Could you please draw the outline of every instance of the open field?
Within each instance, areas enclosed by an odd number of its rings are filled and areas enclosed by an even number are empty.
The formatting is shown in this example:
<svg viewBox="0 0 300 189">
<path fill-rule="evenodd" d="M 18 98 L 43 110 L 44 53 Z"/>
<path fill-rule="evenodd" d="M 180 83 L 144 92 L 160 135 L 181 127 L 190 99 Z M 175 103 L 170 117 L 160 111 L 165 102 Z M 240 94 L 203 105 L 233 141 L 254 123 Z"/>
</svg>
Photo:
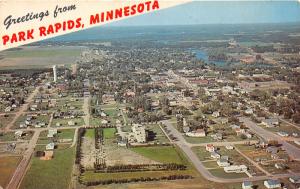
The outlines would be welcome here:
<svg viewBox="0 0 300 189">
<path fill-rule="evenodd" d="M 175 170 L 165 171 L 149 171 L 133 172 L 111 173 L 95 173 L 92 171 L 86 171 L 82 176 L 83 181 L 85 182 L 101 180 L 114 179 L 118 178 L 121 179 L 139 178 L 143 177 L 145 178 L 149 177 L 154 178 L 158 178 L 163 176 L 176 175 L 190 175 L 194 177 L 199 177 L 198 173 L 186 158 L 183 153 L 179 151 L 176 147 L 168 146 L 159 146 L 155 147 L 142 147 L 130 148 L 135 149 L 136 153 L 142 155 L 146 158 L 162 163 L 177 163 L 186 165 L 188 169 L 179 171 Z M 160 181 L 155 183 L 161 183 Z M 124 149 L 123 147 L 119 149 Z M 175 180 L 171 182 L 176 182 Z"/>
<path fill-rule="evenodd" d="M 168 138 L 165 135 L 161 129 L 158 124 L 149 124 L 151 125 L 146 125 L 146 129 L 148 132 L 148 140 L 149 142 L 153 142 L 164 143 L 169 142 Z"/>
<path fill-rule="evenodd" d="M 0 157 L 0 186 L 5 187 L 8 183 L 9 182 L 11 177 L 18 165 L 21 160 L 21 157 L 19 156 L 3 156 L 5 157 Z"/>
<path fill-rule="evenodd" d="M 182 164 L 183 162 L 183 161 L 182 157 L 178 154 L 177 150 L 172 146 L 156 146 L 154 147 L 141 147 L 129 148 L 133 151 L 148 158 L 158 162 L 165 163 L 175 163 Z"/>
<path fill-rule="evenodd" d="M 101 124 L 101 118 L 97 118 L 92 116 L 90 118 L 90 126 L 96 127 L 94 126 L 100 126 Z"/>
<path fill-rule="evenodd" d="M 16 141 L 18 140 L 15 136 L 14 132 L 8 132 L 6 133 L 0 133 L 0 141 Z M 20 138 L 20 139 L 25 140 L 30 140 L 33 135 L 33 131 L 27 131 L 24 133 L 26 133 L 25 135 Z"/>
<path fill-rule="evenodd" d="M 94 139 L 95 135 L 95 130 L 93 129 L 86 129 L 85 135 L 84 136 L 89 138 Z"/>
<path fill-rule="evenodd" d="M 8 117 L 6 117 L 2 115 L 0 117 L 1 122 L 0 123 L 0 128 L 5 127 L 6 127 L 8 123 L 10 123 L 15 115 L 16 114 L 8 114 Z"/>
<path fill-rule="evenodd" d="M 14 50 L 4 51 L 0 53 L 4 58 L 0 60 L 0 70 L 9 69 L 22 69 L 27 68 L 25 69 L 40 68 L 48 68 L 54 65 L 66 65 L 73 64 L 78 57 L 80 57 L 80 52 L 84 49 L 83 47 L 61 46 L 57 46 L 53 47 L 24 47 L 20 50 Z"/>
<path fill-rule="evenodd" d="M 107 128 L 103 129 L 104 140 L 105 139 L 110 139 L 115 137 L 116 129 L 114 128 Z"/>
<path fill-rule="evenodd" d="M 75 150 L 74 148 L 67 148 L 69 149 L 60 150 L 58 149 L 54 151 L 54 157 L 52 160 L 44 161 L 34 156 L 31 161 L 30 167 L 25 176 L 21 184 L 20 189 L 36 189 L 40 188 L 47 189 L 53 189 L 68 188 L 70 182 L 71 176 L 72 167 L 74 162 Z"/>
</svg>

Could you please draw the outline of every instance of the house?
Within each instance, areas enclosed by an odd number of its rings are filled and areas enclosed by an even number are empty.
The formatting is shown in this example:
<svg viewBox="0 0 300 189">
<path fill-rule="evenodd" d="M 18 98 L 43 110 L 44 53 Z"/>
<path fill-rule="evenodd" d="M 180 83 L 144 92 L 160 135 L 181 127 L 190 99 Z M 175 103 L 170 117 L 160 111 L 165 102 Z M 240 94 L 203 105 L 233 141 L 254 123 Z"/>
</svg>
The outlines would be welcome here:
<svg viewBox="0 0 300 189">
<path fill-rule="evenodd" d="M 289 135 L 289 134 L 283 131 L 281 131 L 277 132 L 278 135 L 282 137 L 288 137 Z"/>
<path fill-rule="evenodd" d="M 252 189 L 253 187 L 253 183 L 250 181 L 244 181 L 242 184 L 242 189 Z"/>
<path fill-rule="evenodd" d="M 47 136 L 49 138 L 53 138 L 57 133 L 57 129 L 49 129 Z"/>
<path fill-rule="evenodd" d="M 211 157 L 214 159 L 219 159 L 221 157 L 220 154 L 216 153 L 218 152 L 213 151 L 212 153 L 211 151 Z"/>
<path fill-rule="evenodd" d="M 212 116 L 216 118 L 220 116 L 220 112 L 218 111 L 216 111 L 212 113 Z"/>
<path fill-rule="evenodd" d="M 229 161 L 223 158 L 220 158 L 217 162 L 218 166 L 223 167 L 231 166 L 230 165 L 230 163 L 228 162 Z"/>
<path fill-rule="evenodd" d="M 262 120 L 261 124 L 265 125 L 267 127 L 274 127 L 279 125 L 279 122 L 277 118 L 269 118 L 271 119 L 266 119 Z"/>
<path fill-rule="evenodd" d="M 274 165 L 276 169 L 283 169 L 288 168 L 286 167 L 288 166 L 283 163 L 275 163 L 275 165 Z"/>
<path fill-rule="evenodd" d="M 280 184 L 279 180 L 274 180 L 271 179 L 264 181 L 264 186 L 269 189 L 280 188 L 281 186 L 281 182 Z"/>
<path fill-rule="evenodd" d="M 118 143 L 118 146 L 125 147 L 127 146 L 127 141 L 125 140 L 122 140 L 118 141 L 117 145 Z"/>
<path fill-rule="evenodd" d="M 247 171 L 248 170 L 247 166 L 243 165 L 232 165 L 230 166 L 224 167 L 224 171 L 227 173 L 243 173 Z"/>
<path fill-rule="evenodd" d="M 55 146 L 56 145 L 52 142 L 46 145 L 46 150 L 54 150 Z"/>
<path fill-rule="evenodd" d="M 300 177 L 298 176 L 293 176 L 295 177 L 290 177 L 289 180 L 290 182 L 296 184 L 300 184 Z"/>
<path fill-rule="evenodd" d="M 100 116 L 103 117 L 107 117 L 107 114 L 105 112 L 101 112 Z"/>
<path fill-rule="evenodd" d="M 205 137 L 206 135 L 205 130 L 203 129 L 198 129 L 194 131 L 186 132 L 186 136 L 193 137 Z"/>
<path fill-rule="evenodd" d="M 215 148 L 213 144 L 207 144 L 206 147 L 206 151 L 211 152 L 215 151 Z"/>
<path fill-rule="evenodd" d="M 233 150 L 235 148 L 231 145 L 227 145 L 224 147 L 228 150 Z"/>
<path fill-rule="evenodd" d="M 71 126 L 75 126 L 76 123 L 75 122 L 71 120 L 72 121 L 68 121 L 68 125 Z"/>
<path fill-rule="evenodd" d="M 23 133 L 23 131 L 16 131 L 15 133 L 15 137 L 18 138 L 22 137 Z"/>
<path fill-rule="evenodd" d="M 298 145 L 300 145 L 300 141 L 298 140 L 294 140 L 294 143 Z"/>
<path fill-rule="evenodd" d="M 234 129 L 232 130 L 240 129 L 240 126 L 236 125 L 237 124 L 233 124 L 229 126 L 231 127 L 230 128 Z"/>
<path fill-rule="evenodd" d="M 108 124 L 108 121 L 104 119 L 102 121 L 101 119 L 101 124 Z"/>
<path fill-rule="evenodd" d="M 245 114 L 250 115 L 254 113 L 253 109 L 249 108 L 245 110 Z"/>
<path fill-rule="evenodd" d="M 273 146 L 268 146 L 270 147 L 267 147 L 266 151 L 269 153 L 274 154 L 278 153 L 279 149 L 278 148 Z"/>
</svg>

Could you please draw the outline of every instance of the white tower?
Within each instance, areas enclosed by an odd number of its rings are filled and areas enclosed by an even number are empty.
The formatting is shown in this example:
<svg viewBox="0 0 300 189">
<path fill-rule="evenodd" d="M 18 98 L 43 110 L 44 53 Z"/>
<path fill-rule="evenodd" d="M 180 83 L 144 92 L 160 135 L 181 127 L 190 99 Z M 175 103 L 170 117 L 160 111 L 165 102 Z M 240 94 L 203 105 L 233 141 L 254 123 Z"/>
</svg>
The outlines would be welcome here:
<svg viewBox="0 0 300 189">
<path fill-rule="evenodd" d="M 55 64 L 53 67 L 53 73 L 54 81 L 56 84 L 57 80 L 57 68 Z"/>
</svg>

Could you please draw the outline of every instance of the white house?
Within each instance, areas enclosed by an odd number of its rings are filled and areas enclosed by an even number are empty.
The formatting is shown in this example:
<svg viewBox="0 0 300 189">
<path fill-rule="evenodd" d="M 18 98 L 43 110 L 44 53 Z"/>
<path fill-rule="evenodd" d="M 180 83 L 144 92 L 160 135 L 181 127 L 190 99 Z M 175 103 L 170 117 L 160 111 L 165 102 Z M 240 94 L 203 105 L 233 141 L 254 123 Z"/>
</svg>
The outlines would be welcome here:
<svg viewBox="0 0 300 189">
<path fill-rule="evenodd" d="M 23 131 L 19 131 L 21 130 L 15 132 L 15 137 L 19 138 L 23 135 Z"/>
<path fill-rule="evenodd" d="M 277 180 L 273 180 L 272 179 L 264 181 L 264 186 L 269 189 L 280 188 L 281 188 L 281 183 Z"/>
<path fill-rule="evenodd" d="M 57 129 L 49 129 L 47 136 L 49 138 L 50 138 L 54 137 L 57 133 Z"/>
<path fill-rule="evenodd" d="M 205 131 L 203 130 L 205 129 L 197 129 L 197 130 L 184 133 L 187 135 L 185 136 L 194 137 L 205 137 L 206 135 Z"/>
<path fill-rule="evenodd" d="M 54 150 L 55 144 L 52 142 L 46 145 L 46 150 Z"/>
<path fill-rule="evenodd" d="M 246 172 L 248 168 L 246 167 L 248 166 L 242 165 L 233 165 L 225 167 L 224 166 L 224 171 L 227 173 L 242 173 Z"/>
<path fill-rule="evenodd" d="M 289 134 L 283 131 L 281 131 L 277 132 L 278 135 L 282 137 L 288 137 L 289 135 Z"/>
<path fill-rule="evenodd" d="M 213 151 L 212 153 L 211 151 L 211 157 L 214 159 L 219 159 L 221 157 L 220 154 L 216 153 L 218 152 Z"/>
<path fill-rule="evenodd" d="M 279 124 L 279 122 L 277 118 L 272 118 L 270 119 L 266 119 L 262 120 L 261 124 L 265 125 L 267 127 L 272 127 L 280 125 Z"/>
<path fill-rule="evenodd" d="M 245 114 L 246 114 L 250 115 L 254 113 L 253 110 L 254 109 L 249 108 L 245 110 Z"/>
<path fill-rule="evenodd" d="M 216 118 L 220 116 L 220 115 L 219 111 L 216 111 L 212 113 L 212 116 Z"/>
<path fill-rule="evenodd" d="M 225 167 L 230 166 L 230 162 L 229 164 L 228 160 L 220 158 L 217 162 L 218 166 L 223 167 Z"/>
<path fill-rule="evenodd" d="M 244 181 L 242 184 L 242 189 L 252 189 L 253 187 L 253 183 L 249 181 Z"/>
<path fill-rule="evenodd" d="M 231 145 L 227 145 L 224 147 L 228 150 L 233 150 L 235 148 Z"/>
</svg>

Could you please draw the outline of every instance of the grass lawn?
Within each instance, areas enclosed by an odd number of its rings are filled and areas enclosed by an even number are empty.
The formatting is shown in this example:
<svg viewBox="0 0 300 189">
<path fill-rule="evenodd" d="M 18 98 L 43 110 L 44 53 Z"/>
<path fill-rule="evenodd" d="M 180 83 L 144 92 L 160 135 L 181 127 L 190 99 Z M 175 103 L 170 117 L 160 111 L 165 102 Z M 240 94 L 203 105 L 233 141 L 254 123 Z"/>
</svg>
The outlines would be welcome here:
<svg viewBox="0 0 300 189">
<path fill-rule="evenodd" d="M 15 137 L 14 132 L 2 133 L 0 131 L 0 141 L 16 141 L 17 139 Z"/>
<path fill-rule="evenodd" d="M 217 165 L 216 161 L 205 161 L 207 162 L 202 162 L 203 165 L 207 168 L 219 168 L 218 163 Z"/>
<path fill-rule="evenodd" d="M 5 157 L 0 157 L 0 186 L 4 188 L 9 182 L 11 177 L 18 165 L 21 160 L 21 157 L 19 156 L 3 156 Z"/>
<path fill-rule="evenodd" d="M 146 126 L 146 130 L 148 130 L 148 138 L 149 142 L 155 142 L 164 143 L 169 142 L 168 138 L 165 135 L 161 129 L 158 124 L 151 124 Z"/>
<path fill-rule="evenodd" d="M 54 159 L 47 161 L 40 160 L 39 158 L 33 157 L 31 161 L 30 167 L 25 176 L 21 184 L 20 188 L 23 189 L 64 189 L 69 187 L 71 177 L 72 167 L 74 162 L 75 152 L 75 148 L 70 148 L 62 150 L 54 150 Z"/>
<path fill-rule="evenodd" d="M 94 126 L 100 126 L 101 124 L 101 118 L 96 118 L 91 116 L 90 119 L 90 126 L 96 127 Z"/>
<path fill-rule="evenodd" d="M 105 139 L 110 139 L 115 138 L 116 129 L 114 128 L 107 128 L 103 129 L 104 140 Z"/>
<path fill-rule="evenodd" d="M 173 146 L 157 146 L 153 147 L 141 147 L 129 148 L 133 151 L 150 159 L 163 163 L 176 163 L 180 164 L 184 163 L 182 158 L 177 151 Z"/>
<path fill-rule="evenodd" d="M 214 141 L 212 137 L 211 136 L 201 137 L 193 137 L 185 136 L 184 134 L 184 137 L 186 141 L 187 142 L 192 144 L 203 143 L 207 143 L 212 142 Z"/>
<path fill-rule="evenodd" d="M 210 158 L 210 153 L 204 149 L 206 148 L 204 147 L 192 147 L 192 151 L 197 155 L 200 161 L 208 160 L 212 158 Z"/>
<path fill-rule="evenodd" d="M 72 139 L 74 138 L 75 130 L 76 129 L 60 129 L 62 130 L 58 130 L 58 139 Z"/>
<path fill-rule="evenodd" d="M 95 130 L 93 129 L 86 129 L 85 136 L 86 137 L 91 138 L 95 138 Z"/>
</svg>

